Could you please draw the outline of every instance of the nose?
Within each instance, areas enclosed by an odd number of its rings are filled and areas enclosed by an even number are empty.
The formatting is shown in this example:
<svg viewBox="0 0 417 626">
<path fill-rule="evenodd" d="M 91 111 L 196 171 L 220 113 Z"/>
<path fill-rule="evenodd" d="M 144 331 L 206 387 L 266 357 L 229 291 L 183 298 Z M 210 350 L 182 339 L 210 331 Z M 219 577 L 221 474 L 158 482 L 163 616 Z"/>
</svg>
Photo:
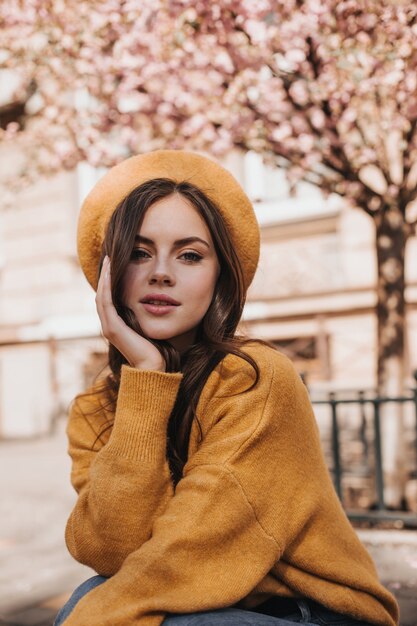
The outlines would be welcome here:
<svg viewBox="0 0 417 626">
<path fill-rule="evenodd" d="M 153 272 L 151 276 L 149 278 L 149 284 L 157 284 L 172 285 L 173 283 L 173 279 L 168 274 L 161 272 Z"/>
<path fill-rule="evenodd" d="M 174 285 L 175 281 L 172 273 L 168 267 L 168 264 L 160 261 L 158 261 L 151 270 L 149 276 L 148 280 L 149 284 Z"/>
</svg>

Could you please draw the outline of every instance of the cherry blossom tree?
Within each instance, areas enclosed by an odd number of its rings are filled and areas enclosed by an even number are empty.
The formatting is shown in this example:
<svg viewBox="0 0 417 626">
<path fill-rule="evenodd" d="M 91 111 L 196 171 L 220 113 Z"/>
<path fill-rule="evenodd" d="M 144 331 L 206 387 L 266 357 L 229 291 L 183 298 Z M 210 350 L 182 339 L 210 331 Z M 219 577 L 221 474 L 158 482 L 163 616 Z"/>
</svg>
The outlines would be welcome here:
<svg viewBox="0 0 417 626">
<path fill-rule="evenodd" d="M 20 76 L 13 101 L 24 110 L 16 120 L 4 126 L 1 141 L 21 144 L 27 157 L 18 178 L 20 182 L 64 168 L 72 169 L 80 160 L 107 167 L 133 153 L 164 147 L 202 149 L 220 157 L 233 148 L 261 153 L 267 163 L 286 169 L 292 189 L 302 180 L 315 184 L 326 194 L 336 193 L 367 213 L 374 222 L 378 273 L 377 288 L 378 349 L 377 376 L 380 394 L 401 394 L 405 378 L 404 363 L 405 290 L 404 260 L 407 240 L 415 233 L 417 214 L 417 7 L 415 3 L 386 0 L 143 0 L 139 3 L 132 0 L 3 0 L 0 6 L 0 67 Z M 387 472 L 387 485 L 392 487 L 391 504 L 398 504 L 401 493 L 398 489 L 401 458 L 395 455 Z M 399 449 L 400 417 L 388 438 L 390 450 Z"/>
</svg>

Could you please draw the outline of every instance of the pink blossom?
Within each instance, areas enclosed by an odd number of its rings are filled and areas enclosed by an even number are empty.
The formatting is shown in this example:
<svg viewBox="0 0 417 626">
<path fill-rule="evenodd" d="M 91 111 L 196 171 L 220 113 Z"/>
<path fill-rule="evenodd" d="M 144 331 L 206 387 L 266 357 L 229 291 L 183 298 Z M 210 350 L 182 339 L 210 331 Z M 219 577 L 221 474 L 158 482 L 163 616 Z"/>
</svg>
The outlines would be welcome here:
<svg viewBox="0 0 417 626">
<path fill-rule="evenodd" d="M 26 172 L 50 172 L 85 158 L 95 164 L 110 165 L 129 153 L 163 147 L 187 147 L 223 154 L 233 147 L 257 150 L 273 162 L 289 163 L 289 176 L 293 182 L 314 173 L 315 180 L 324 189 L 358 198 L 368 192 L 357 175 L 362 164 L 376 163 L 389 181 L 389 171 L 384 145 L 384 134 L 396 128 L 404 140 L 399 144 L 403 166 L 417 161 L 417 137 L 409 134 L 417 117 L 416 74 L 417 44 L 416 29 L 417 7 L 410 3 L 396 5 L 370 0 L 364 5 L 357 0 L 306 0 L 301 4 L 291 0 L 220 0 L 214 3 L 197 0 L 141 0 L 140 5 L 133 0 L 93 0 L 87 3 L 74 0 L 57 0 L 46 8 L 43 0 L 3 1 L 0 5 L 0 68 L 7 68 L 19 74 L 19 86 L 12 95 L 18 103 L 27 101 L 25 126 L 9 126 L 0 139 L 20 143 L 28 157 Z"/>
</svg>

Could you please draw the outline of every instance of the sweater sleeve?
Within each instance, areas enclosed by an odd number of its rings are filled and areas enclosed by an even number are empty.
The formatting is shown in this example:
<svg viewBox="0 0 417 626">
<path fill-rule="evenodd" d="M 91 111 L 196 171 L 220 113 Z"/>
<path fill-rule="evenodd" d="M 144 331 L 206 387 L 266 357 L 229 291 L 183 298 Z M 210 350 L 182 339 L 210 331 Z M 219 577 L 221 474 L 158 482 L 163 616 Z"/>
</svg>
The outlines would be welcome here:
<svg viewBox="0 0 417 626">
<path fill-rule="evenodd" d="M 77 502 L 69 518 L 66 529 L 67 547 L 74 558 L 103 575 L 109 576 L 118 571 L 125 558 L 150 538 L 152 524 L 165 508 L 173 493 L 172 483 L 166 457 L 166 436 L 167 424 L 178 390 L 182 375 L 140 370 L 123 365 L 114 422 L 108 442 L 97 452 L 92 449 L 97 438 L 91 426 L 94 421 L 94 414 L 89 416 L 82 409 L 82 400 L 76 401 L 71 412 L 68 426 L 69 450 L 72 460 L 72 482 L 78 494 Z"/>
</svg>

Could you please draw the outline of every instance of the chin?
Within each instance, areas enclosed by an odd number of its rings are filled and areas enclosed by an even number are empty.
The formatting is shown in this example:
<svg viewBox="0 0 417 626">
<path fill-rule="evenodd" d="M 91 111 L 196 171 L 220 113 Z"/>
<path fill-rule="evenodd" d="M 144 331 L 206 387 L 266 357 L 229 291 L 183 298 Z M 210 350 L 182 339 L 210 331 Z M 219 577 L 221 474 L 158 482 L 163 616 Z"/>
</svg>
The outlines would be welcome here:
<svg viewBox="0 0 417 626">
<path fill-rule="evenodd" d="M 168 341 L 175 337 L 179 334 L 183 334 L 182 332 L 176 333 L 161 329 L 148 329 L 141 327 L 147 337 L 154 340 Z"/>
<path fill-rule="evenodd" d="M 150 339 L 155 340 L 167 341 L 173 337 L 170 333 L 156 332 L 147 332 L 145 331 L 146 336 Z"/>
</svg>

